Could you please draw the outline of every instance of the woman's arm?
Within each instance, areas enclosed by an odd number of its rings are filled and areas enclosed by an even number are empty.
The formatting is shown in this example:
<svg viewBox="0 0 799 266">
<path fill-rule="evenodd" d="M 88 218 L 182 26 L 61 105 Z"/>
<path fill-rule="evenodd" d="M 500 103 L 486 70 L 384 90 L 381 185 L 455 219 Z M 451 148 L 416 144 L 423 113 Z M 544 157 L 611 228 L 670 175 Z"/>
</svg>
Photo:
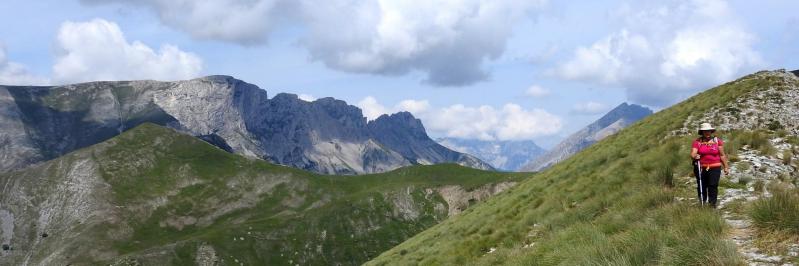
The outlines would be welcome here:
<svg viewBox="0 0 799 266">
<path fill-rule="evenodd" d="M 729 175 L 729 165 L 727 159 L 726 153 L 724 151 L 723 146 L 719 146 L 719 150 L 721 162 L 724 168 L 724 170 L 725 174 Z"/>
<path fill-rule="evenodd" d="M 698 149 L 696 148 L 692 148 L 691 153 L 691 158 L 694 159 L 699 159 L 700 156 L 698 154 Z"/>
</svg>

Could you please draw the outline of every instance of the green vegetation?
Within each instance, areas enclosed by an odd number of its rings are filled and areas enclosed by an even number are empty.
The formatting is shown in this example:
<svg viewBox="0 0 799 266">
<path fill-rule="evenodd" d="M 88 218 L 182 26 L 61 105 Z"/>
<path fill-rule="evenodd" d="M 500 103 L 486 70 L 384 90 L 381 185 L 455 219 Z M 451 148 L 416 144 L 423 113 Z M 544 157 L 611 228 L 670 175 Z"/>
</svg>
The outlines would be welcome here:
<svg viewBox="0 0 799 266">
<path fill-rule="evenodd" d="M 694 185 L 675 182 L 674 187 L 664 186 L 669 175 L 664 166 L 672 169 L 674 176 L 690 176 L 691 170 L 687 155 L 694 135 L 674 136 L 670 133 L 679 129 L 690 116 L 698 116 L 712 108 L 723 106 L 752 91 L 771 86 L 781 86 L 782 79 L 771 79 L 758 75 L 751 75 L 699 94 L 681 103 L 652 115 L 525 181 L 511 190 L 471 208 L 460 216 L 444 221 L 386 252 L 367 265 L 399 264 L 452 265 L 471 263 L 482 265 L 506 264 L 537 265 L 631 265 L 652 264 L 675 265 L 742 265 L 743 261 L 730 242 L 725 241 L 725 224 L 717 212 L 696 206 L 695 202 L 674 200 L 676 195 L 685 198 L 695 197 Z M 723 139 L 746 144 L 761 150 L 770 144 L 763 133 L 719 132 Z M 624 153 L 631 156 L 618 156 Z"/>
<path fill-rule="evenodd" d="M 214 249 L 218 257 L 230 264 L 238 261 L 248 265 L 329 264 L 350 265 L 362 263 L 423 230 L 447 218 L 447 202 L 435 189 L 454 184 L 467 191 L 502 182 L 517 182 L 532 175 L 528 173 L 506 173 L 477 170 L 453 164 L 405 167 L 387 173 L 355 176 L 320 175 L 227 153 L 198 139 L 152 124 L 144 124 L 107 141 L 66 155 L 44 165 L 40 173 L 34 169 L 24 175 L 48 177 L 54 184 L 61 183 L 67 173 L 56 168 L 90 158 L 97 166 L 100 175 L 110 186 L 109 198 L 95 199 L 117 207 L 114 212 L 102 216 L 118 222 L 93 225 L 91 232 L 68 239 L 74 243 L 121 256 L 108 261 L 98 260 L 88 251 L 68 259 L 75 264 L 109 264 L 121 260 L 149 264 L 193 265 L 198 248 L 206 244 Z"/>
<path fill-rule="evenodd" d="M 337 176 L 319 175 L 287 167 L 278 166 L 223 152 L 188 136 L 164 137 L 165 129 L 152 125 L 147 125 L 122 135 L 117 143 L 102 157 L 114 161 L 155 156 L 149 160 L 153 165 L 142 172 L 138 163 L 112 164 L 104 168 L 106 177 L 113 186 L 118 202 L 130 203 L 144 201 L 160 195 L 167 195 L 178 187 L 177 195 L 171 197 L 167 205 L 159 208 L 136 226 L 132 241 L 118 244 L 120 251 L 132 253 L 179 240 L 201 241 L 210 243 L 221 253 L 252 263 L 285 264 L 290 262 L 358 264 L 376 256 L 383 251 L 446 218 L 446 212 L 435 205 L 446 206 L 446 202 L 435 194 L 427 194 L 424 188 L 432 188 L 444 185 L 459 185 L 468 191 L 489 183 L 520 180 L 530 174 L 502 173 L 477 170 L 452 164 L 406 167 L 382 174 L 354 176 Z M 208 217 L 225 206 L 246 205 L 238 210 L 223 214 L 208 226 L 187 226 L 180 230 L 162 228 L 162 222 L 175 216 Z M 396 209 L 393 201 L 409 200 L 402 193 L 408 193 L 414 205 L 408 212 L 419 212 L 415 218 L 403 217 Z M 248 194 L 256 194 L 247 188 L 269 186 L 274 185 L 273 192 L 247 200 Z M 154 141 L 168 144 L 169 152 L 152 152 L 142 146 L 152 145 Z M 200 181 L 179 189 L 181 180 L 187 176 Z M 265 236 L 281 236 L 274 240 L 257 239 Z M 230 240 L 237 236 L 243 239 Z"/>
<path fill-rule="evenodd" d="M 743 145 L 747 145 L 751 149 L 760 151 L 760 155 L 771 156 L 776 153 L 776 149 L 773 146 L 769 140 L 769 133 L 759 130 L 756 131 L 752 131 L 742 132 L 736 135 L 733 135 L 736 144 Z"/>
<path fill-rule="evenodd" d="M 752 177 L 750 176 L 740 176 L 738 182 L 740 185 L 744 185 L 744 186 L 752 181 Z"/>
<path fill-rule="evenodd" d="M 771 191 L 774 196 L 763 198 L 753 203 L 749 214 L 754 222 L 758 227 L 773 230 L 786 231 L 799 236 L 799 189 L 790 189 L 782 188 Z"/>
</svg>

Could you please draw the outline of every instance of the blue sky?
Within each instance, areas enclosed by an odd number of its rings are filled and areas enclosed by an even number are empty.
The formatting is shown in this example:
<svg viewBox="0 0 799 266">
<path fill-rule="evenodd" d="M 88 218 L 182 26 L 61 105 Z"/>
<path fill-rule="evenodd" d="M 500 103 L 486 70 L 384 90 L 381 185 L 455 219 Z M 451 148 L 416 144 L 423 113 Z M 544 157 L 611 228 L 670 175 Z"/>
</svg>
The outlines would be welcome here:
<svg viewBox="0 0 799 266">
<path fill-rule="evenodd" d="M 442 1 L 334 0 L 330 1 L 244 0 L 196 1 L 139 0 L 30 1 L 5 0 L 0 3 L 0 75 L 1 84 L 60 84 L 93 80 L 157 79 L 174 80 L 213 74 L 231 75 L 264 88 L 272 95 L 281 92 L 300 94 L 307 98 L 334 97 L 361 106 L 369 117 L 407 109 L 422 119 L 431 135 L 486 139 L 531 139 L 546 147 L 586 125 L 625 100 L 660 109 L 707 88 L 761 69 L 799 69 L 799 1 L 543 1 L 497 1 L 465 0 Z"/>
</svg>

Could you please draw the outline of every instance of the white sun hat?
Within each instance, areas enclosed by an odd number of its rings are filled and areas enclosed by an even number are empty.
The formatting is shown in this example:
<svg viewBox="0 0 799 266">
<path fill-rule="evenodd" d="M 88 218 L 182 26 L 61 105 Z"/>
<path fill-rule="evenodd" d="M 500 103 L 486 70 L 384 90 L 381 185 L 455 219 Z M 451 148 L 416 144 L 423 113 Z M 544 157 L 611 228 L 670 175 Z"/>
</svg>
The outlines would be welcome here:
<svg viewBox="0 0 799 266">
<path fill-rule="evenodd" d="M 702 131 L 706 131 L 707 130 L 711 131 L 715 131 L 715 128 L 709 123 L 701 123 L 700 126 L 699 131 L 700 135 Z"/>
</svg>

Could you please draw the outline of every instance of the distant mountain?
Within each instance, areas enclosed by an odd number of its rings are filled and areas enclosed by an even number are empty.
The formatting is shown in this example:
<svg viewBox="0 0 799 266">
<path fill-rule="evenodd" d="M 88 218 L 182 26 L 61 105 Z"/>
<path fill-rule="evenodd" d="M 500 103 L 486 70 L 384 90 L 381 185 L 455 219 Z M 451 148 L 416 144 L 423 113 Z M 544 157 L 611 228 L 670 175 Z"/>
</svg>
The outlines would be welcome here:
<svg viewBox="0 0 799 266">
<path fill-rule="evenodd" d="M 473 155 L 478 158 L 498 169 L 509 171 L 515 171 L 524 165 L 546 152 L 545 150 L 532 141 L 488 141 L 454 138 L 439 138 L 435 140 L 447 148 L 460 152 Z"/>
<path fill-rule="evenodd" d="M 450 150 L 438 144 L 428 137 L 420 121 L 407 113 L 381 117 L 368 123 L 359 108 L 332 98 L 324 98 L 311 102 L 304 101 L 292 94 L 278 94 L 271 99 L 267 99 L 267 92 L 256 86 L 228 76 L 210 76 L 191 80 L 170 82 L 145 81 L 95 82 L 49 87 L 0 86 L 0 165 L 0 172 L 21 168 L 34 163 L 52 159 L 71 151 L 103 141 L 137 125 L 146 122 L 164 125 L 201 138 L 223 149 L 247 156 L 265 159 L 276 163 L 326 174 L 355 174 L 383 172 L 409 165 L 451 162 L 480 169 L 491 169 L 489 165 L 469 155 Z"/>
<path fill-rule="evenodd" d="M 386 173 L 345 177 L 317 174 L 250 159 L 223 151 L 189 135 L 149 123 L 145 123 L 105 141 L 18 171 L 0 174 L 0 246 L 0 265 L 359 265 L 417 233 L 448 218 L 469 210 L 470 206 L 508 189 L 529 175 L 522 173 L 506 173 L 483 171 L 450 164 L 405 167 Z"/>
<path fill-rule="evenodd" d="M 522 171 L 539 171 L 549 167 L 569 157 L 594 143 L 606 137 L 615 133 L 633 123 L 643 118 L 652 114 L 652 110 L 639 105 L 633 104 L 622 103 L 599 119 L 577 132 L 571 135 L 563 141 L 553 147 L 550 151 L 534 160 L 521 168 Z"/>
</svg>

